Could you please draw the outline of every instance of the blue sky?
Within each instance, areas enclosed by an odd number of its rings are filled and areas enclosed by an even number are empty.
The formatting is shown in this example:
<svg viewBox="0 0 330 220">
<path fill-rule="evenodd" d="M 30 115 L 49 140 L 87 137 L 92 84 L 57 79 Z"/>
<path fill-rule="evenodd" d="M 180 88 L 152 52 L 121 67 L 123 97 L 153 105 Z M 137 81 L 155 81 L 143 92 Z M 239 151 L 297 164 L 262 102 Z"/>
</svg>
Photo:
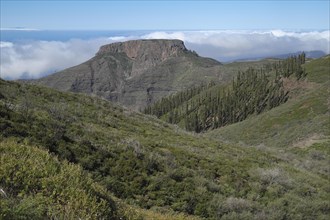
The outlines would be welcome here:
<svg viewBox="0 0 330 220">
<path fill-rule="evenodd" d="M 188 49 L 195 50 L 199 55 L 216 59 L 222 62 L 260 57 L 271 57 L 275 55 L 291 53 L 299 51 L 319 51 L 326 54 L 330 53 L 329 0 L 297 0 L 293 1 L 279 0 L 271 1 L 267 0 L 251 1 L 247 0 L 217 1 L 141 1 L 137 0 L 125 1 L 78 1 L 45 0 L 33 1 L 1 0 L 0 28 L 4 30 L 19 27 L 29 29 L 38 29 L 47 31 L 0 31 L 0 76 L 7 79 L 36 78 L 79 64 L 93 57 L 101 45 L 122 41 L 137 39 L 178 39 L 183 40 Z M 96 30 L 110 30 L 108 31 L 94 31 Z"/>
<path fill-rule="evenodd" d="M 160 1 L 58 1 L 27 1 L 1 0 L 1 28 L 6 28 L 21 27 L 52 30 L 52 29 L 71 30 L 75 29 L 86 30 L 132 30 L 162 30 L 217 29 L 313 29 L 329 29 L 329 0 L 317 1 L 318 0 L 308 1 L 304 0 L 288 1 L 279 0 L 275 1 Z"/>
</svg>

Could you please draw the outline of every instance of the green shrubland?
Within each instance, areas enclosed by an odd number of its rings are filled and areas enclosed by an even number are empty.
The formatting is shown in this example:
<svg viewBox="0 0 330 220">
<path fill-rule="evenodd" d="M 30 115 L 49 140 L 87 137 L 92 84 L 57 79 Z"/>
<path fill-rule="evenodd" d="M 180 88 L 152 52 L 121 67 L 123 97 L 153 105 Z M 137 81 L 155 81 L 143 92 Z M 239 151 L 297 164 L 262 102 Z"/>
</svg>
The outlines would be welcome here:
<svg viewBox="0 0 330 220">
<path fill-rule="evenodd" d="M 43 219 L 47 218 L 58 219 L 71 219 L 75 218 L 88 219 L 107 219 L 116 217 L 116 206 L 110 195 L 105 188 L 93 181 L 90 175 L 83 171 L 81 167 L 64 161 L 59 161 L 56 156 L 50 154 L 45 150 L 13 140 L 5 140 L 0 143 L 1 159 L 1 169 L 0 176 L 2 193 L 1 198 L 1 219 Z"/>
<path fill-rule="evenodd" d="M 239 71 L 229 85 L 211 83 L 191 88 L 163 98 L 152 105 L 148 106 L 143 112 L 147 114 L 152 114 L 170 123 L 177 124 L 190 131 L 200 132 L 221 127 L 230 124 L 242 121 L 252 115 L 258 114 L 276 107 L 286 102 L 289 97 L 289 89 L 285 88 L 283 82 L 290 77 L 297 81 L 304 79 L 307 74 L 305 70 L 302 66 L 305 62 L 305 54 L 291 57 L 285 60 L 266 64 L 258 69 L 251 67 L 244 71 Z"/>
<path fill-rule="evenodd" d="M 1 162 L 0 185 L 5 194 L 1 193 L 1 217 L 9 219 L 42 219 L 49 218 L 66 219 L 70 218 L 93 219 L 192 219 L 196 218 L 215 219 L 326 219 L 330 214 L 329 195 L 329 171 L 326 165 L 329 160 L 326 114 L 328 110 L 323 103 L 324 97 L 319 95 L 327 89 L 322 83 L 312 82 L 315 60 L 305 64 L 307 79 L 314 86 L 310 88 L 296 88 L 306 92 L 303 96 L 296 96 L 290 99 L 284 104 L 258 115 L 253 115 L 241 122 L 218 129 L 206 134 L 197 134 L 188 132 L 154 117 L 131 111 L 96 97 L 78 94 L 60 92 L 47 88 L 0 80 L 0 136 Z M 310 131 L 316 132 L 319 138 L 307 146 L 296 141 L 295 136 L 300 137 L 307 136 Z M 273 132 L 279 132 L 277 138 L 272 138 Z M 317 129 L 313 122 L 321 124 Z M 314 115 L 309 112 L 312 106 Z M 301 131 L 291 132 L 302 127 Z M 282 153 L 277 152 L 286 147 Z"/>
</svg>

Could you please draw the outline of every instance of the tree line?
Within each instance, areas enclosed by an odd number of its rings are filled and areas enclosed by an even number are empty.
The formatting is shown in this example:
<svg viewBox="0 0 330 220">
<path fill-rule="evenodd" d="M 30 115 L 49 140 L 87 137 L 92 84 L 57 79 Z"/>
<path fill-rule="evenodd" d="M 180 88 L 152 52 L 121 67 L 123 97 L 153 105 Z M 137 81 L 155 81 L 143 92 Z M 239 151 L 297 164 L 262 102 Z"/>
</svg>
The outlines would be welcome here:
<svg viewBox="0 0 330 220">
<path fill-rule="evenodd" d="M 216 85 L 215 83 L 203 84 L 175 94 L 163 98 L 145 109 L 143 113 L 155 115 L 170 123 L 178 124 L 190 131 L 201 132 L 210 129 L 214 129 L 223 126 L 241 121 L 247 118 L 249 115 L 258 114 L 278 106 L 287 101 L 289 92 L 284 88 L 282 79 L 293 76 L 298 80 L 306 77 L 306 72 L 301 65 L 305 63 L 305 54 L 303 53 L 297 56 L 293 56 L 281 61 L 266 65 L 260 69 L 250 68 L 243 72 L 239 72 L 229 85 L 225 86 L 221 85 Z"/>
</svg>

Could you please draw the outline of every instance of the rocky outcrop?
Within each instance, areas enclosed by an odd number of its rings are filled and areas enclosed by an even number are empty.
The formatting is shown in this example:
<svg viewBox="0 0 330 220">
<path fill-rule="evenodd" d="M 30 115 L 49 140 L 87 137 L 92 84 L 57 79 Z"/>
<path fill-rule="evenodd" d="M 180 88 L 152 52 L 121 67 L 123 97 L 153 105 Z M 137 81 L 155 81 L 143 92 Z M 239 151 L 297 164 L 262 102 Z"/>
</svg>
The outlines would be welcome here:
<svg viewBox="0 0 330 220">
<path fill-rule="evenodd" d="M 157 60 L 164 60 L 168 58 L 168 57 L 177 56 L 182 52 L 187 51 L 187 50 L 182 40 L 133 40 L 131 41 L 114 43 L 102 46 L 96 55 L 103 55 L 109 53 L 125 53 L 129 58 L 134 59 L 140 59 L 147 55 L 156 59 Z"/>
<path fill-rule="evenodd" d="M 64 91 L 78 92 L 97 95 L 112 101 L 118 102 L 133 109 L 140 109 L 160 98 L 176 91 L 184 89 L 203 82 L 221 80 L 221 64 L 213 59 L 200 57 L 195 53 L 188 50 L 182 41 L 178 40 L 132 40 L 134 41 L 120 42 L 102 46 L 97 53 L 95 57 L 84 63 L 67 69 L 46 77 L 37 80 L 36 83 L 48 86 Z"/>
<path fill-rule="evenodd" d="M 102 56 L 111 54 L 114 55 L 121 53 L 125 54 L 128 58 L 132 60 L 132 71 L 129 75 L 133 77 L 141 74 L 148 69 L 157 65 L 169 58 L 177 57 L 183 55 L 187 50 L 183 42 L 179 40 L 133 40 L 131 41 L 114 43 L 112 44 L 102 46 L 96 56 L 102 57 Z"/>
</svg>

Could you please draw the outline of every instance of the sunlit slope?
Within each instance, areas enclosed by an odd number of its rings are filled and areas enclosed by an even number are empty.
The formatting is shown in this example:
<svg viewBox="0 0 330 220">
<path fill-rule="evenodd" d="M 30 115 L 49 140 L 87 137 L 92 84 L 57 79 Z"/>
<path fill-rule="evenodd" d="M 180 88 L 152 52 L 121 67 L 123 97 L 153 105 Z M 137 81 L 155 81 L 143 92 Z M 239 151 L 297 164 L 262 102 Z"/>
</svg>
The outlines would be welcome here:
<svg viewBox="0 0 330 220">
<path fill-rule="evenodd" d="M 0 174 L 1 186 L 1 204 L 0 219 L 67 219 L 80 218 L 85 219 L 108 218 L 117 218 L 114 202 L 105 188 L 96 183 L 79 166 L 68 163 L 64 161 L 59 161 L 55 156 L 51 155 L 46 151 L 38 148 L 11 140 L 0 142 L 1 162 Z"/>
<path fill-rule="evenodd" d="M 23 143 L 25 147 L 32 147 L 45 153 L 47 151 L 59 158 L 60 163 L 67 164 L 66 160 L 82 168 L 93 182 L 108 191 L 96 195 L 96 198 L 104 198 L 110 192 L 114 197 L 114 210 L 128 219 L 139 217 L 173 219 L 185 218 L 184 215 L 193 215 L 211 219 L 264 218 L 276 219 L 288 217 L 326 218 L 330 212 L 327 203 L 329 193 L 328 180 L 310 170 L 302 170 L 289 163 L 286 159 L 258 149 L 242 147 L 238 144 L 227 144 L 184 131 L 155 118 L 127 110 L 99 98 L 78 94 L 60 92 L 47 88 L 21 84 L 0 80 L 0 116 L 1 140 L 6 146 L 7 152 L 16 148 L 16 144 Z M 18 154 L 15 160 L 3 160 L 1 168 L 20 166 L 24 169 L 25 154 Z M 21 202 L 22 198 L 16 193 L 11 193 L 11 184 L 2 185 L 6 182 L 7 175 L 1 175 L 1 185 L 14 201 Z M 63 210 L 71 200 L 65 196 L 60 203 Z M 26 193 L 33 202 L 38 202 L 32 195 L 34 191 Z M 45 203 L 47 210 L 53 208 L 53 203 Z M 19 184 L 20 180 L 12 178 L 12 184 Z M 131 211 L 121 206 L 136 207 Z M 28 183 L 23 182 L 22 188 L 29 187 Z M 312 154 L 320 157 L 322 162 L 324 155 Z M 32 175 L 31 180 L 40 178 Z M 46 183 L 45 187 L 53 187 Z M 10 141 L 14 143 L 7 146 Z M 120 197 L 119 202 L 115 197 Z"/>
<path fill-rule="evenodd" d="M 330 92 L 329 94 L 330 82 L 330 56 L 306 62 L 305 67 L 308 74 L 306 80 L 302 82 L 294 83 L 287 82 L 287 86 L 292 90 L 291 94 L 292 98 L 286 103 L 265 113 L 255 116 L 251 116 L 245 121 L 220 128 L 209 132 L 207 135 L 217 139 L 249 145 L 263 145 L 271 147 L 288 147 L 305 144 L 313 143 L 317 141 L 324 141 L 329 139 L 330 131 L 329 102 Z"/>
</svg>

